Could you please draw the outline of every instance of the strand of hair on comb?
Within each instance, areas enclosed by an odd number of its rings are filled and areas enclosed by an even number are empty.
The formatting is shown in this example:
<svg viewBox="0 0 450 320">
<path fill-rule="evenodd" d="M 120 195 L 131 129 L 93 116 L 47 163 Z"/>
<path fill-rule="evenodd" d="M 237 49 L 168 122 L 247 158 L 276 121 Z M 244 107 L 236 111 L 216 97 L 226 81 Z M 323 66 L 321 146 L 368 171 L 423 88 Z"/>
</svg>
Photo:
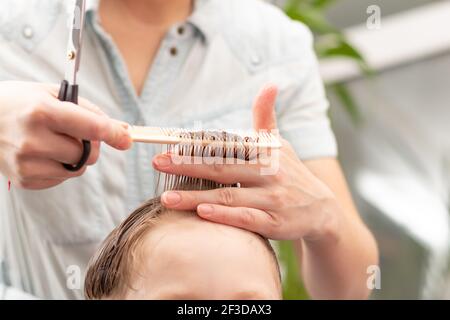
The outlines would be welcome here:
<svg viewBox="0 0 450 320">
<path fill-rule="evenodd" d="M 247 161 L 254 158 L 257 154 L 255 148 L 249 147 L 254 143 L 258 142 L 258 137 L 254 138 L 248 137 L 242 137 L 236 134 L 231 134 L 224 131 L 200 131 L 194 132 L 186 131 L 182 131 L 177 134 L 191 143 L 181 143 L 177 145 L 166 145 L 166 152 L 183 157 L 188 157 L 192 158 L 197 157 L 205 158 L 209 157 L 227 159 L 239 159 Z M 162 191 L 175 190 L 208 190 L 217 188 L 232 187 L 239 187 L 240 183 L 234 184 L 222 184 L 210 180 L 185 176 L 172 174 L 165 174 Z M 204 144 L 205 140 L 212 143 Z M 157 187 L 159 190 L 159 181 Z"/>
</svg>

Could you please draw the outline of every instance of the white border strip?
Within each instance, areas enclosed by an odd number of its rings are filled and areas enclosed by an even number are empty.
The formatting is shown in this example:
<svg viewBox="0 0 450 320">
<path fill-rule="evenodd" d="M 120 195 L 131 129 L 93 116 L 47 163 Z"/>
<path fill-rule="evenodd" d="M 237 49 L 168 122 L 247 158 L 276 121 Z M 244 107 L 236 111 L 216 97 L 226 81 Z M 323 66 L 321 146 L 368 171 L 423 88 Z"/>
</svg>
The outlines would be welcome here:
<svg viewBox="0 0 450 320">
<path fill-rule="evenodd" d="M 377 71 L 407 63 L 446 51 L 450 49 L 450 1 L 445 1 L 423 6 L 394 15 L 382 18 L 381 28 L 377 30 L 369 30 L 365 24 L 347 29 L 345 33 L 349 40 L 364 56 L 371 67 Z M 321 61 L 321 71 L 323 79 L 328 83 L 340 82 L 360 76 L 361 72 L 355 62 L 342 58 L 334 58 Z"/>
</svg>

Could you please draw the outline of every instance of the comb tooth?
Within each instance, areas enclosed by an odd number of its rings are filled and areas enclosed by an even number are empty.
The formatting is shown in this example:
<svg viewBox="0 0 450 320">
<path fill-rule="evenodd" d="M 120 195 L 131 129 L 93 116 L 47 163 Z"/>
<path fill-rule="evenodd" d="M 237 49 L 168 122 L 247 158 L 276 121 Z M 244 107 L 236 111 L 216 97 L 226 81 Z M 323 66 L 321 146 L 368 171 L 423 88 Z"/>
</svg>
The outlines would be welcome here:
<svg viewBox="0 0 450 320">
<path fill-rule="evenodd" d="M 165 178 L 164 183 L 164 189 L 167 190 L 168 190 L 170 186 L 169 187 L 168 180 L 168 174 L 163 174 L 165 175 L 164 180 Z"/>
</svg>

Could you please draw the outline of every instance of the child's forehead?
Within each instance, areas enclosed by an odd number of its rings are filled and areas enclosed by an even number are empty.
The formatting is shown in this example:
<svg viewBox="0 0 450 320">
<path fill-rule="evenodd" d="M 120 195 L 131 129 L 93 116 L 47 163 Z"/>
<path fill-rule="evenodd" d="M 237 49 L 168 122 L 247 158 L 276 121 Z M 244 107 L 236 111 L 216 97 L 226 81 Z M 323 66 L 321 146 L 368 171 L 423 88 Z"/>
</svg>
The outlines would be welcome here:
<svg viewBox="0 0 450 320">
<path fill-rule="evenodd" d="M 229 246 L 242 246 L 244 247 L 251 246 L 253 251 L 257 247 L 265 248 L 265 246 L 261 237 L 249 231 L 234 227 L 208 221 L 201 218 L 194 212 L 168 210 L 160 216 L 157 223 L 147 233 L 145 241 L 146 246 L 151 248 L 158 244 L 172 247 L 176 250 L 181 250 L 180 246 L 187 247 L 195 245 L 201 247 L 210 247 L 214 245 Z"/>
<path fill-rule="evenodd" d="M 233 265 L 240 266 L 255 262 L 267 266 L 272 263 L 272 257 L 261 239 L 256 235 L 244 230 L 205 221 L 199 218 L 185 217 L 180 217 L 177 221 L 173 221 L 161 219 L 161 224 L 147 234 L 142 244 L 142 253 L 148 268 L 159 274 L 166 264 L 175 264 L 181 267 L 189 269 L 205 268 L 209 267 L 220 272 L 221 263 L 228 264 L 233 260 Z"/>
<path fill-rule="evenodd" d="M 278 271 L 268 250 L 261 239 L 257 240 L 258 235 L 239 229 L 222 225 L 218 225 L 196 218 L 180 216 L 178 221 L 174 223 L 162 217 L 160 224 L 145 237 L 140 263 L 135 264 L 131 282 L 133 287 L 140 288 L 149 294 L 167 296 L 174 293 L 180 293 L 184 297 L 212 297 L 213 293 L 223 298 L 228 294 L 236 292 L 260 292 L 262 297 L 276 297 L 279 290 L 279 280 Z"/>
<path fill-rule="evenodd" d="M 272 279 L 276 285 L 279 281 L 279 276 L 275 258 L 261 237 L 249 231 L 207 221 L 201 218 L 194 212 L 167 211 L 160 215 L 158 221 L 144 237 L 140 252 L 142 258 L 139 263 L 134 266 L 138 274 L 152 283 L 151 287 L 166 286 L 165 282 L 176 279 L 186 284 L 202 282 L 205 278 L 210 279 L 220 275 L 225 278 L 232 277 L 249 277 L 248 275 L 255 272 L 255 265 L 258 265 L 258 275 L 254 275 L 254 279 Z"/>
</svg>

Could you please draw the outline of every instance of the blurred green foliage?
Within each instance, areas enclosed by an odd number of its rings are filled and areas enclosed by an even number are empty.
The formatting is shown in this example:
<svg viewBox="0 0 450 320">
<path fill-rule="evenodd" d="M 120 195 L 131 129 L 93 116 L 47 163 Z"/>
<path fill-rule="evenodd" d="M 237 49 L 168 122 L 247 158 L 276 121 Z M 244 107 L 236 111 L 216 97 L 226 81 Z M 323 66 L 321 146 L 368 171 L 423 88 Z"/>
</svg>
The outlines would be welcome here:
<svg viewBox="0 0 450 320">
<path fill-rule="evenodd" d="M 286 300 L 305 300 L 309 299 L 308 294 L 303 284 L 298 271 L 299 267 L 297 258 L 294 252 L 293 243 L 290 241 L 281 241 L 277 243 L 278 245 L 278 257 L 281 263 L 282 270 L 283 276 L 283 298 Z"/>
<path fill-rule="evenodd" d="M 288 16 L 295 20 L 301 21 L 309 27 L 316 36 L 315 46 L 315 50 L 318 56 L 321 60 L 337 57 L 341 57 L 350 59 L 358 64 L 364 74 L 369 75 L 372 73 L 364 58 L 360 52 L 349 43 L 342 31 L 332 25 L 328 20 L 325 13 L 328 8 L 340 0 L 287 0 L 285 7 L 285 11 Z M 361 115 L 358 107 L 350 92 L 344 83 L 334 83 L 327 86 L 328 93 L 334 93 L 355 124 L 358 124 L 361 120 Z"/>
<path fill-rule="evenodd" d="M 370 75 L 371 71 L 363 57 L 347 40 L 344 34 L 338 29 L 333 26 L 328 20 L 325 13 L 328 8 L 340 0 L 288 0 L 284 8 L 287 15 L 293 19 L 300 21 L 307 25 L 316 36 L 315 49 L 319 59 L 327 59 L 335 57 L 342 57 L 356 61 L 365 75 Z M 284 278 L 283 289 L 283 297 L 288 300 L 297 299 L 310 299 L 305 289 L 298 271 L 299 268 L 292 243 L 283 241 L 278 243 L 279 257 L 282 266 Z M 350 92 L 344 83 L 334 83 L 327 86 L 328 93 L 334 93 L 355 124 L 358 124 L 361 120 L 361 115 L 358 106 L 355 101 Z"/>
</svg>

